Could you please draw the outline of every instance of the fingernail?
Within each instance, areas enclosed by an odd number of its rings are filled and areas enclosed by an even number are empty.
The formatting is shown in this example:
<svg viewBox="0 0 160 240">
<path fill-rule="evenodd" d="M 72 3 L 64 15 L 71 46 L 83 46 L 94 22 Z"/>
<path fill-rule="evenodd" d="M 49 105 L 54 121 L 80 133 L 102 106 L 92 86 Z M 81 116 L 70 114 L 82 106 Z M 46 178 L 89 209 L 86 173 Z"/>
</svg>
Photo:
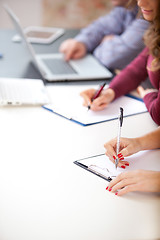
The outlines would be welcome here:
<svg viewBox="0 0 160 240">
<path fill-rule="evenodd" d="M 115 195 L 118 195 L 118 192 L 116 192 Z"/>
<path fill-rule="evenodd" d="M 121 168 L 125 169 L 126 168 L 123 164 L 121 167 Z"/>
<path fill-rule="evenodd" d="M 114 161 L 116 158 L 114 155 L 113 157 Z"/>
<path fill-rule="evenodd" d="M 126 166 L 129 166 L 129 163 L 125 163 Z"/>
<path fill-rule="evenodd" d="M 106 187 L 106 190 L 108 190 L 108 187 Z"/>
<path fill-rule="evenodd" d="M 124 157 L 120 157 L 122 158 L 119 158 L 119 160 L 124 160 Z"/>
<path fill-rule="evenodd" d="M 119 158 L 124 156 L 120 153 L 119 155 L 118 153 L 118 156 Z"/>
<path fill-rule="evenodd" d="M 111 191 L 113 189 L 111 188 L 108 190 Z"/>
</svg>

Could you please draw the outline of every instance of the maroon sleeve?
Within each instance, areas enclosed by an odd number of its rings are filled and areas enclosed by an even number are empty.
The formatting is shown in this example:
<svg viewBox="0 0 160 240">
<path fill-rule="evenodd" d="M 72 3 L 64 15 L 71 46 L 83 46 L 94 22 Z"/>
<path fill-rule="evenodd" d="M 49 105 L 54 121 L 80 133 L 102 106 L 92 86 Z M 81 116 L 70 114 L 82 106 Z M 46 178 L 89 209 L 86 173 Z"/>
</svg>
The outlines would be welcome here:
<svg viewBox="0 0 160 240">
<path fill-rule="evenodd" d="M 159 125 L 160 125 L 160 87 L 158 92 L 153 92 L 149 93 L 146 95 L 145 95 L 143 99 L 148 110 L 153 120 Z"/>
<path fill-rule="evenodd" d="M 140 85 L 140 83 L 146 79 L 148 75 L 147 68 L 148 50 L 149 49 L 145 48 L 125 69 L 111 81 L 109 87 L 113 89 L 115 93 L 115 99 L 121 96 L 126 94 L 135 89 Z"/>
</svg>

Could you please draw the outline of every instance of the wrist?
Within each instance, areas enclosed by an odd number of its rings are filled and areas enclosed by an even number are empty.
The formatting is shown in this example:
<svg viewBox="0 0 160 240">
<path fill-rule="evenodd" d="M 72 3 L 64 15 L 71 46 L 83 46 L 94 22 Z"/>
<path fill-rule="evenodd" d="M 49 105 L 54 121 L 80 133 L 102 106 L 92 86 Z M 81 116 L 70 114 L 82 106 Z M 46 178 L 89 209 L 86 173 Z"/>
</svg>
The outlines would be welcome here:
<svg viewBox="0 0 160 240">
<path fill-rule="evenodd" d="M 144 147 L 144 142 L 143 137 L 138 137 L 137 139 L 136 137 L 137 147 L 138 149 L 136 150 L 140 151 L 145 150 Z"/>
<path fill-rule="evenodd" d="M 113 101 L 115 97 L 115 93 L 113 89 L 109 88 L 107 89 L 106 90 L 106 96 L 110 103 L 111 102 Z"/>
</svg>

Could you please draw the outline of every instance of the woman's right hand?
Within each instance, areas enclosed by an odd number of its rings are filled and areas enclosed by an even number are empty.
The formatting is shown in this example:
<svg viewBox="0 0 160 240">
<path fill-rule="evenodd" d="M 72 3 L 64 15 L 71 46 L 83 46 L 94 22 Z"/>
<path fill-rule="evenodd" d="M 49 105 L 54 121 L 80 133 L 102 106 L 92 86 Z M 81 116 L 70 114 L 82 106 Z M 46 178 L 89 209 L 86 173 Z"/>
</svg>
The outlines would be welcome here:
<svg viewBox="0 0 160 240">
<path fill-rule="evenodd" d="M 65 60 L 68 61 L 71 59 L 77 59 L 81 58 L 85 56 L 87 52 L 86 46 L 82 43 L 77 41 L 74 39 L 68 39 L 64 41 L 61 45 L 59 49 L 60 52 L 64 54 Z"/>
<path fill-rule="evenodd" d="M 124 168 L 126 167 L 124 166 L 129 166 L 129 163 L 126 161 L 124 161 L 124 157 L 130 156 L 131 155 L 141 150 L 141 144 L 139 138 L 121 138 L 120 141 L 120 151 L 117 157 L 116 151 L 117 145 L 117 139 L 115 138 L 104 144 L 104 146 L 106 150 L 105 154 L 106 154 L 113 163 L 115 163 L 115 159 L 118 157 L 119 159 L 119 161 L 118 166 Z"/>
<path fill-rule="evenodd" d="M 83 105 L 87 107 L 90 106 L 90 109 L 94 111 L 98 111 L 102 110 L 106 107 L 107 107 L 108 104 L 113 101 L 115 96 L 115 92 L 110 88 L 106 88 L 108 89 L 103 90 L 100 95 L 96 99 L 92 101 L 92 99 L 96 91 L 95 89 L 89 89 L 82 92 L 80 94 L 84 101 Z"/>
</svg>

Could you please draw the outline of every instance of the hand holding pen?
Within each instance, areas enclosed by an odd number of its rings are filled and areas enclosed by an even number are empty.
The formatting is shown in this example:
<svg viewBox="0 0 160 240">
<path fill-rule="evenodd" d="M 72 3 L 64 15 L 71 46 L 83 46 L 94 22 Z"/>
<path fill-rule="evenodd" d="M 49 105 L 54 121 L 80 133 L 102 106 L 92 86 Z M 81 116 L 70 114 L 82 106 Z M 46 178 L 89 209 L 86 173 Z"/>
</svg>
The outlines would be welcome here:
<svg viewBox="0 0 160 240">
<path fill-rule="evenodd" d="M 105 82 L 104 84 L 100 86 L 99 90 L 97 90 L 92 98 L 91 97 L 91 102 L 92 102 L 97 98 L 98 98 L 100 94 L 104 88 L 106 84 Z M 91 106 L 89 104 L 88 106 L 88 110 L 89 110 Z"/>
<path fill-rule="evenodd" d="M 84 101 L 83 105 L 87 107 L 88 109 L 88 107 L 94 111 L 100 111 L 106 108 L 110 102 L 112 102 L 115 96 L 115 95 L 114 91 L 110 88 L 108 88 L 104 89 L 104 85 L 105 87 L 104 83 L 103 86 L 102 84 L 96 92 L 95 89 L 88 89 L 80 93 L 81 97 L 83 97 Z"/>
</svg>

